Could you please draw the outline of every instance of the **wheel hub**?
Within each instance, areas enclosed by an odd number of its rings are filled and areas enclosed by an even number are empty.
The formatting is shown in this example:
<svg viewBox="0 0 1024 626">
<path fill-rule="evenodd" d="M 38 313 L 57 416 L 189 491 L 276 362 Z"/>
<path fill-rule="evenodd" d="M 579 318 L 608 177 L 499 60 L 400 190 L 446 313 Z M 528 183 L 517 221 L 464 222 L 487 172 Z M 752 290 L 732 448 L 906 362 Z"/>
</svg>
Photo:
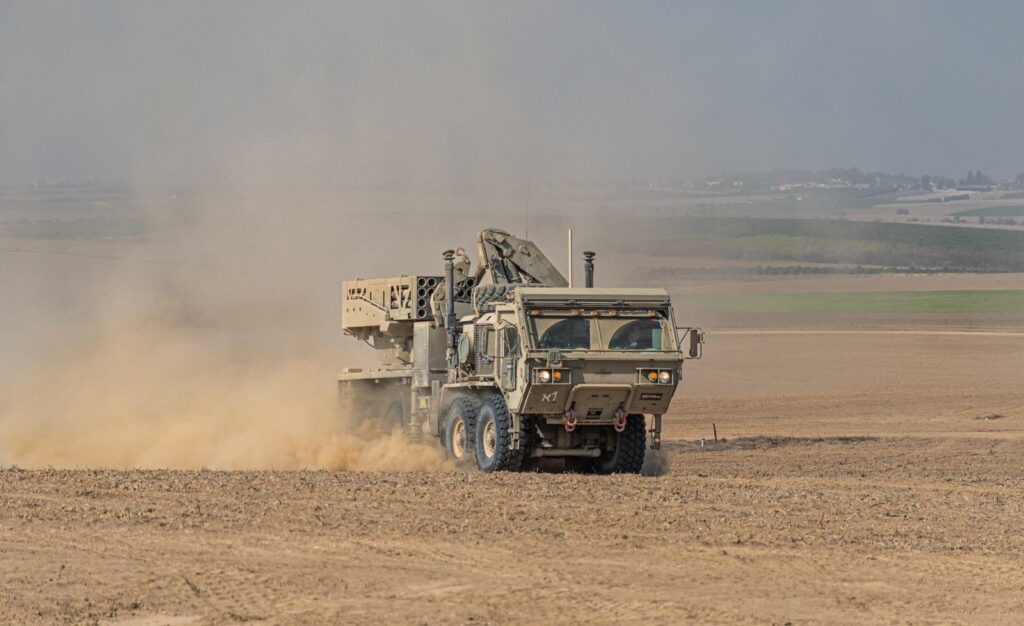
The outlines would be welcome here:
<svg viewBox="0 0 1024 626">
<path fill-rule="evenodd" d="M 466 429 L 464 420 L 460 419 L 456 421 L 453 429 L 452 440 L 452 447 L 455 458 L 462 459 L 465 453 L 466 441 Z"/>
<path fill-rule="evenodd" d="M 485 455 L 489 458 L 493 457 L 496 446 L 496 429 L 493 420 L 486 423 L 483 434 L 483 446 Z"/>
</svg>

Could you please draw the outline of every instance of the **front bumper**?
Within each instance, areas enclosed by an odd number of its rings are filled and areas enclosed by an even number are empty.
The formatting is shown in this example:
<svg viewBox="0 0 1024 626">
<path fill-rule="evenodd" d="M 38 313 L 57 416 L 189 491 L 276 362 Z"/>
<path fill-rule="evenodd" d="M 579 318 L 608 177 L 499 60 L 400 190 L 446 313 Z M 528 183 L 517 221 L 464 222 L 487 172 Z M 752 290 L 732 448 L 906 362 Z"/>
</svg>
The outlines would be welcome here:
<svg viewBox="0 0 1024 626">
<path fill-rule="evenodd" d="M 676 388 L 676 384 L 583 383 L 574 385 L 566 384 L 535 384 L 526 392 L 522 413 L 545 416 L 551 422 L 562 422 L 567 411 L 573 410 L 581 425 L 592 424 L 610 424 L 614 422 L 616 412 L 621 406 L 627 414 L 661 414 L 666 412 Z"/>
</svg>

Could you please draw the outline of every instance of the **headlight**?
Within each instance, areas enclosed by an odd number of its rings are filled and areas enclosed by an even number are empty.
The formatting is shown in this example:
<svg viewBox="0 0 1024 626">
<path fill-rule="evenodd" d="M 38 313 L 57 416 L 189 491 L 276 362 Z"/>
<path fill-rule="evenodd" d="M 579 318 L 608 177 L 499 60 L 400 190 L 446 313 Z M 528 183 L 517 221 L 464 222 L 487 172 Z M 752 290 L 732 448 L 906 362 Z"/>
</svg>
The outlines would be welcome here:
<svg viewBox="0 0 1024 626">
<path fill-rule="evenodd" d="M 554 382 L 560 382 L 563 376 L 563 373 L 559 370 L 553 370 L 551 374 L 551 377 Z"/>
<path fill-rule="evenodd" d="M 671 382 L 672 379 L 671 372 L 667 370 L 661 370 L 658 376 L 658 381 L 663 384 L 667 384 Z"/>
<path fill-rule="evenodd" d="M 650 382 L 654 383 L 658 382 L 659 375 L 656 370 L 652 370 L 647 373 L 647 378 Z"/>
<path fill-rule="evenodd" d="M 551 381 L 552 376 L 550 370 L 537 370 L 537 378 L 538 382 L 543 383 L 547 383 Z"/>
</svg>

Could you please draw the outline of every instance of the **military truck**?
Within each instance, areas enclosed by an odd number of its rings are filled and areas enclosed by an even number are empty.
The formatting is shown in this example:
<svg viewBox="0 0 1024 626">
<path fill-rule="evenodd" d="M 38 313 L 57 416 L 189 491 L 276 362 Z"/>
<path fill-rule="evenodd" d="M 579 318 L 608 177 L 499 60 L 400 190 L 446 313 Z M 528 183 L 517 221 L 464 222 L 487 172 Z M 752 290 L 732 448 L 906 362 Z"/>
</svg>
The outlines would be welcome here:
<svg viewBox="0 0 1024 626">
<path fill-rule="evenodd" d="M 343 283 L 343 332 L 371 345 L 379 357 L 378 367 L 344 370 L 339 376 L 339 397 L 345 413 L 357 420 L 373 419 L 416 436 L 436 436 L 447 455 L 458 463 L 473 464 L 485 472 L 521 470 L 539 459 L 560 458 L 576 470 L 600 473 L 639 473 L 648 447 L 660 448 L 662 419 L 681 380 L 683 361 L 700 358 L 705 336 L 700 329 L 677 326 L 671 301 L 665 289 L 593 287 L 594 252 L 585 252 L 585 288 L 573 288 L 534 243 L 496 228 L 482 230 L 477 237 L 478 265 L 472 272 L 467 258 L 450 250 L 444 253 L 444 274 L 351 280 Z"/>
</svg>

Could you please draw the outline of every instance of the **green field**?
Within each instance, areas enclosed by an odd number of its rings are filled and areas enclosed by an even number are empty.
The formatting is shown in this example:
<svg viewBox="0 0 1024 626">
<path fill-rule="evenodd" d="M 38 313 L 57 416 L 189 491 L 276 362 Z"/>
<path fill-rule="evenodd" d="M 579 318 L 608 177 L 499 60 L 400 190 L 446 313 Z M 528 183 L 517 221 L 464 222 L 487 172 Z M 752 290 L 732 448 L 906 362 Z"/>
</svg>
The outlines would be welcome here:
<svg viewBox="0 0 1024 626">
<path fill-rule="evenodd" d="M 1002 229 L 957 228 L 935 225 L 799 219 L 671 217 L 632 220 L 620 230 L 627 234 L 621 242 L 638 241 L 652 256 L 734 259 L 753 261 L 781 261 L 875 266 L 929 268 L 955 268 L 959 270 L 1006 271 L 1024 271 L 1024 232 Z"/>
<path fill-rule="evenodd" d="M 964 217 L 1013 217 L 1024 216 L 1024 205 L 1016 205 L 1012 206 L 1000 206 L 986 207 L 964 210 L 952 213 L 953 216 Z"/>
<path fill-rule="evenodd" d="M 785 293 L 708 294 L 690 296 L 687 301 L 697 308 L 706 310 L 751 313 L 839 313 L 862 314 L 874 313 L 891 314 L 952 314 L 967 313 L 986 314 L 997 313 L 1024 315 L 1024 290 L 950 290 L 946 291 L 883 291 L 861 292 Z"/>
</svg>

